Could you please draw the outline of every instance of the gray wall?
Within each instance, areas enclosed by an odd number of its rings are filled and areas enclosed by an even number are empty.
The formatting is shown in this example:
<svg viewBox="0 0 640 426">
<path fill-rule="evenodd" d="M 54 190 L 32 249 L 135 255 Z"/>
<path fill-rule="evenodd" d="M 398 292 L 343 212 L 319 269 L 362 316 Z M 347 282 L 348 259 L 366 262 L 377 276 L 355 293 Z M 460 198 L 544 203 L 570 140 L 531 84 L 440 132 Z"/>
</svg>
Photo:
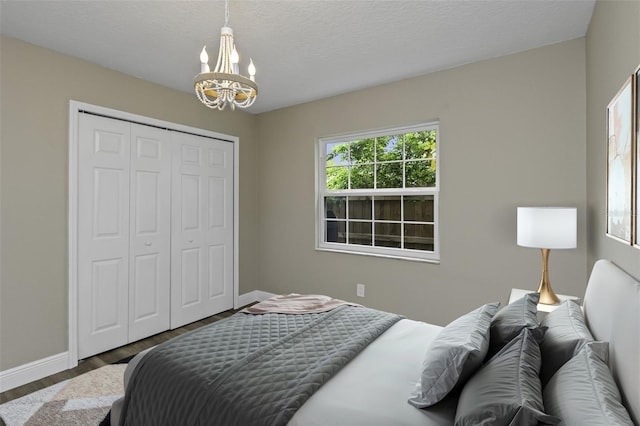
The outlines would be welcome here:
<svg viewBox="0 0 640 426">
<path fill-rule="evenodd" d="M 578 249 L 552 251 L 550 262 L 551 280 L 558 293 L 583 295 L 586 282 L 586 138 L 585 49 L 584 38 L 554 45 L 259 115 L 258 119 L 259 149 L 259 288 L 276 293 L 297 292 L 324 293 L 441 325 L 484 302 L 498 300 L 506 303 L 511 287 L 536 289 L 540 278 L 541 260 L 539 250 L 516 247 L 516 207 L 526 205 L 576 205 L 579 216 Z M 315 251 L 315 149 L 317 137 L 435 120 L 440 120 L 440 206 L 441 264 L 435 264 Z M 366 299 L 355 299 L 356 283 L 366 283 Z"/>
<path fill-rule="evenodd" d="M 598 258 L 608 258 L 636 277 L 640 278 L 640 249 L 631 247 L 605 236 L 606 212 L 606 111 L 607 105 L 640 63 L 640 1 L 597 1 L 586 38 L 587 76 L 587 162 L 588 242 L 588 269 Z"/>
<path fill-rule="evenodd" d="M 214 112 L 199 104 L 193 95 L 172 90 L 79 60 L 2 36 L 0 40 L 1 140 L 1 205 L 0 350 L 0 371 L 67 351 L 67 227 L 68 107 L 71 99 L 182 124 L 238 136 L 240 141 L 240 293 L 255 290 L 256 279 L 254 242 L 257 231 L 255 156 L 255 116 L 242 112 Z"/>
</svg>

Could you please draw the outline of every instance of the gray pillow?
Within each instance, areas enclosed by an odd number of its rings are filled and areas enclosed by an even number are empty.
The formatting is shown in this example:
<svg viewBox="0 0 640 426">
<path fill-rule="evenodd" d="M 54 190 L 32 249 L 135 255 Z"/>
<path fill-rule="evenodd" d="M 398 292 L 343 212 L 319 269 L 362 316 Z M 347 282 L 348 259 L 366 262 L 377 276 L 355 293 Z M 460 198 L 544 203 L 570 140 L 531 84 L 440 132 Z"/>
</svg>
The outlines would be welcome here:
<svg viewBox="0 0 640 426">
<path fill-rule="evenodd" d="M 490 424 L 522 426 L 544 424 L 556 424 L 561 420 L 544 413 L 540 380 L 538 376 L 541 359 L 538 342 L 544 333 L 544 328 L 530 329 L 525 328 L 482 367 L 475 375 L 470 378 L 462 390 L 459 399 L 455 419 L 455 426 Z"/>
<path fill-rule="evenodd" d="M 609 369 L 605 361 L 608 353 L 608 345 L 603 342 L 591 342 L 584 345 L 580 352 L 560 368 L 547 384 L 543 393 L 544 403 L 549 413 L 561 418 L 564 425 L 598 426 L 603 425 L 613 426 L 624 425 L 634 425 L 628 412 L 622 404 L 620 394 Z"/>
<path fill-rule="evenodd" d="M 464 315 L 447 325 L 430 344 L 424 360 L 422 374 L 417 384 L 416 389 L 409 399 L 409 403 L 418 408 L 428 407 L 440 401 L 458 384 L 463 384 L 470 375 L 481 366 L 489 346 L 489 329 L 491 320 L 498 310 L 500 303 L 491 303 L 482 306 Z"/>
<path fill-rule="evenodd" d="M 540 297 L 538 293 L 531 293 L 502 308 L 492 319 L 490 331 L 490 346 L 487 358 L 488 359 L 496 353 L 514 338 L 519 335 L 523 328 L 534 328 L 538 326 L 537 311 L 537 305 Z"/>
<path fill-rule="evenodd" d="M 578 304 L 571 300 L 567 300 L 561 304 L 558 308 L 548 314 L 543 320 L 541 325 L 548 328 L 540 345 L 542 357 L 541 378 L 543 388 L 557 370 L 577 353 L 585 344 L 594 340 L 589 330 L 586 325 L 582 310 Z"/>
</svg>

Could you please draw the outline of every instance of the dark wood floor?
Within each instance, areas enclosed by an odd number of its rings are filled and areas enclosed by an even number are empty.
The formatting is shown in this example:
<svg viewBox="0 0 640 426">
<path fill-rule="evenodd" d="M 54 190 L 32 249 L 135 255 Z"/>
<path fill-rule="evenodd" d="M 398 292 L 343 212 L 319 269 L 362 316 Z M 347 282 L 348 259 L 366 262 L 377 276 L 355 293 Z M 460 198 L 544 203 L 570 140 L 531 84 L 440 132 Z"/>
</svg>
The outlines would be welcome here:
<svg viewBox="0 0 640 426">
<path fill-rule="evenodd" d="M 7 391 L 0 394 L 0 404 L 4 403 L 71 378 L 75 377 L 87 372 L 118 361 L 125 358 L 136 354 L 142 351 L 179 335 L 230 316 L 238 310 L 230 310 L 204 319 L 173 330 L 167 331 L 113 350 L 106 352 L 97 355 L 80 361 L 78 366 L 72 369 L 61 372 Z"/>
</svg>

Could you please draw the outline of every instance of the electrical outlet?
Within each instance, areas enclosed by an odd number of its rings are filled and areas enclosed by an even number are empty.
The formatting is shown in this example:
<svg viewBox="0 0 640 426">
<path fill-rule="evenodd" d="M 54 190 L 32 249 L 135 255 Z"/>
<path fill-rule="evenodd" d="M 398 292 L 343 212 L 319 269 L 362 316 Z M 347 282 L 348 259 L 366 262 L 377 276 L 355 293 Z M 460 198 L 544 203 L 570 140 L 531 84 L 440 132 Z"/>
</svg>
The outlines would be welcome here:
<svg viewBox="0 0 640 426">
<path fill-rule="evenodd" d="M 359 297 L 365 297 L 365 284 L 361 284 L 359 283 L 357 284 L 356 295 Z"/>
</svg>

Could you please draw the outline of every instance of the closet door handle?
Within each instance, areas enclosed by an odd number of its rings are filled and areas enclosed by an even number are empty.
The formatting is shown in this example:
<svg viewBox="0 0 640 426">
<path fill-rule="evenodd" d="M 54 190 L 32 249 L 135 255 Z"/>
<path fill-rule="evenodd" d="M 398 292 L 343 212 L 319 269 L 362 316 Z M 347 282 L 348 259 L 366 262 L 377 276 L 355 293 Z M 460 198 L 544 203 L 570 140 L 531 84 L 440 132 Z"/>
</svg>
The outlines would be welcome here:
<svg viewBox="0 0 640 426">
<path fill-rule="evenodd" d="M 153 244 L 150 242 L 145 242 L 145 246 L 150 246 Z"/>
</svg>

